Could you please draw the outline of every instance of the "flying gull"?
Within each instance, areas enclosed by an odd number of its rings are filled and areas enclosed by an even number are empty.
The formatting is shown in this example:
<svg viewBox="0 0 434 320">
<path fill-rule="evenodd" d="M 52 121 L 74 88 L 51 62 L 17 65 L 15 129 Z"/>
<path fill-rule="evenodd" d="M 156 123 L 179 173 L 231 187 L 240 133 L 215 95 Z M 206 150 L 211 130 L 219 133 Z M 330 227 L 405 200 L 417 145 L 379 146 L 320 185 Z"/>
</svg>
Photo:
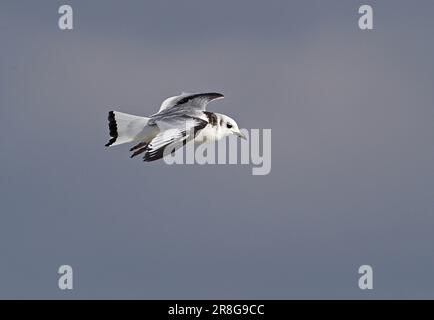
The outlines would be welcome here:
<svg viewBox="0 0 434 320">
<path fill-rule="evenodd" d="M 163 102 L 158 112 L 150 117 L 142 117 L 111 110 L 108 115 L 110 139 L 105 147 L 109 147 L 127 143 L 136 144 L 130 149 L 132 158 L 143 153 L 143 160 L 148 162 L 157 160 L 185 145 L 189 141 L 199 144 L 216 141 L 230 135 L 235 135 L 241 138 L 246 139 L 233 119 L 225 115 L 206 111 L 206 107 L 211 101 L 224 98 L 223 94 L 217 93 L 184 93 L 180 95 L 168 98 Z"/>
</svg>

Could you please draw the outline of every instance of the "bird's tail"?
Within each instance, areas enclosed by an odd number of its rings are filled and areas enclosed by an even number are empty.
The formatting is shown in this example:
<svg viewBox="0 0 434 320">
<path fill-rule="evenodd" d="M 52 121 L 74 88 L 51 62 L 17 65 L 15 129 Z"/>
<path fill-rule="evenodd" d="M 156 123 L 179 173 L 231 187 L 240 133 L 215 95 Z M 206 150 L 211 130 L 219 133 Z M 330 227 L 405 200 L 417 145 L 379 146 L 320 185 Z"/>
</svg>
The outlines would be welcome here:
<svg viewBox="0 0 434 320">
<path fill-rule="evenodd" d="M 105 146 L 107 147 L 114 146 L 135 141 L 141 138 L 143 134 L 145 128 L 149 122 L 149 118 L 136 116 L 115 111 L 110 111 L 108 115 L 110 140 Z"/>
</svg>

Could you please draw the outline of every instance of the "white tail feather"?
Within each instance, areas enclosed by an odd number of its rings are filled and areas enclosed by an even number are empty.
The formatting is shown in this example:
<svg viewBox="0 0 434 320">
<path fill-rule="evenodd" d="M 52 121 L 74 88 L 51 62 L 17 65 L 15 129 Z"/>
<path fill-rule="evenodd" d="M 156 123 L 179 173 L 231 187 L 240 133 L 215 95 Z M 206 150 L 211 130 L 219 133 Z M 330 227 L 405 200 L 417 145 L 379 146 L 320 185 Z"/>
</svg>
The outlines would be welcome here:
<svg viewBox="0 0 434 320">
<path fill-rule="evenodd" d="M 111 139 L 105 146 L 114 146 L 122 144 L 136 141 L 142 139 L 146 136 L 146 130 L 145 130 L 149 120 L 149 118 L 137 116 L 132 115 L 115 111 L 110 111 L 108 117 L 109 123 L 109 127 Z"/>
</svg>

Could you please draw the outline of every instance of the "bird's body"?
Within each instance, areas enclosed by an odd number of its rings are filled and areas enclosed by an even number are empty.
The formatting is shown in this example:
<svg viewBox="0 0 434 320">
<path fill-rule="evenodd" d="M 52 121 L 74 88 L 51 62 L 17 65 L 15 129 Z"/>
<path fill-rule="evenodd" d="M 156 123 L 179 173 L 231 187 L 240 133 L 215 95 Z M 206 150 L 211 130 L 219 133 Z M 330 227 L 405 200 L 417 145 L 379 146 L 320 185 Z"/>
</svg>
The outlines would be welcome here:
<svg viewBox="0 0 434 320">
<path fill-rule="evenodd" d="M 165 100 L 157 113 L 148 118 L 131 115 L 111 110 L 108 117 L 111 140 L 105 146 L 113 146 L 126 143 L 136 143 L 131 149 L 133 157 L 143 153 L 144 162 L 157 160 L 183 146 L 190 141 L 197 143 L 213 142 L 231 134 L 245 138 L 235 121 L 226 115 L 206 111 L 207 104 L 212 101 L 223 98 L 223 94 L 215 93 L 204 93 L 190 94 L 184 93 L 178 96 L 171 97 Z"/>
</svg>

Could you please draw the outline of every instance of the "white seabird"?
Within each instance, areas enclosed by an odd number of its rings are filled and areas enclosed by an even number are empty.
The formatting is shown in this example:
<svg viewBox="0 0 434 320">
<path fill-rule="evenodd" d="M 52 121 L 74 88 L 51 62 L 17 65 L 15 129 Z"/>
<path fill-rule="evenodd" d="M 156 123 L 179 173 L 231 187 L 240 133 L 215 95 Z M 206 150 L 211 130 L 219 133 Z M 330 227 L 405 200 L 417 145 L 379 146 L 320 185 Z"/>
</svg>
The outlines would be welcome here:
<svg viewBox="0 0 434 320">
<path fill-rule="evenodd" d="M 217 93 L 184 93 L 180 95 L 168 98 L 163 102 L 158 112 L 150 117 L 142 117 L 111 110 L 108 115 L 110 140 L 105 146 L 109 147 L 127 143 L 136 143 L 130 150 L 132 153 L 131 158 L 144 152 L 143 161 L 153 161 L 159 159 L 181 147 L 192 140 L 196 143 L 213 142 L 230 135 L 236 135 L 241 138 L 246 139 L 234 119 L 225 115 L 206 111 L 206 107 L 210 101 L 224 98 L 223 94 Z"/>
</svg>

